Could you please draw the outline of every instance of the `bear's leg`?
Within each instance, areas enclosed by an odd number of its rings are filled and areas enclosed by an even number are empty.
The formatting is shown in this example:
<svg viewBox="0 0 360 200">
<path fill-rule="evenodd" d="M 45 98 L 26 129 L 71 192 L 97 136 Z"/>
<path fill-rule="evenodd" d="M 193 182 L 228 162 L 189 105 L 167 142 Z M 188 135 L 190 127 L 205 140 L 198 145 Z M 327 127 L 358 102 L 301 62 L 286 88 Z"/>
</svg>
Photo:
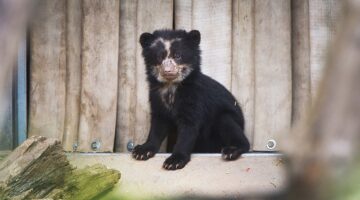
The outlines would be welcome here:
<svg viewBox="0 0 360 200">
<path fill-rule="evenodd" d="M 147 140 L 144 144 L 140 145 L 138 145 L 133 149 L 132 153 L 133 157 L 137 160 L 146 160 L 154 156 L 158 151 L 160 147 L 162 142 L 171 130 L 171 126 L 169 122 L 165 120 L 152 116 L 151 123 L 150 131 Z"/>
<path fill-rule="evenodd" d="M 240 155 L 249 151 L 250 146 L 249 142 L 244 133 L 244 132 L 243 128 L 238 124 L 230 114 L 224 114 L 219 117 L 219 120 L 217 126 L 220 136 L 222 144 L 222 158 L 225 160 L 235 160 L 240 157 Z"/>
</svg>

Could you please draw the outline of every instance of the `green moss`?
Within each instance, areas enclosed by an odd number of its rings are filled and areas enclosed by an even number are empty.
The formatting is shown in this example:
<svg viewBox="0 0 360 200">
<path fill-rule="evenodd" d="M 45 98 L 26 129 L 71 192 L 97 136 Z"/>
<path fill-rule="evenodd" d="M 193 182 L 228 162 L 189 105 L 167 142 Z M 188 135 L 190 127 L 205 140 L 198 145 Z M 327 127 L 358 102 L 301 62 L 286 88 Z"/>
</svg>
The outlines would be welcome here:
<svg viewBox="0 0 360 200">
<path fill-rule="evenodd" d="M 103 165 L 97 164 L 92 166 L 86 167 L 82 169 L 77 169 L 75 170 L 65 178 L 65 182 L 64 187 L 59 191 L 55 191 L 47 197 L 49 198 L 60 199 L 71 199 L 84 200 L 95 199 L 98 195 L 108 191 L 117 183 L 120 178 L 120 173 L 117 171 L 112 169 L 108 169 Z"/>
<path fill-rule="evenodd" d="M 349 172 L 346 176 L 344 176 L 342 180 L 337 183 L 334 190 L 332 190 L 335 191 L 334 197 L 335 196 L 334 200 L 359 200 L 360 198 L 360 189 L 359 191 L 360 185 L 360 162 L 357 162 L 357 164 L 352 166 Z"/>
<path fill-rule="evenodd" d="M 0 162 L 11 152 L 9 151 L 0 151 Z"/>
</svg>

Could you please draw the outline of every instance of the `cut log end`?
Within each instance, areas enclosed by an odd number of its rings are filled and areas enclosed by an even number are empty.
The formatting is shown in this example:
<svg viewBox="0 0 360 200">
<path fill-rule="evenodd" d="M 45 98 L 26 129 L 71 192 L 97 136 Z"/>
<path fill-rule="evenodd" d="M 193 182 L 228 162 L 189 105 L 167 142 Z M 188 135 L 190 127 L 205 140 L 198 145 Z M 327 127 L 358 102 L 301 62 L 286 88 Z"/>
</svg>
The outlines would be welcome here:
<svg viewBox="0 0 360 200">
<path fill-rule="evenodd" d="M 34 136 L 25 141 L 22 145 L 17 148 L 0 163 L 0 199 L 39 199 L 43 198 L 58 199 L 90 199 L 111 188 L 116 184 L 120 177 L 120 173 L 116 170 L 108 169 L 104 166 L 99 164 L 81 169 L 75 169 L 68 161 L 58 140 L 38 136 Z"/>
</svg>

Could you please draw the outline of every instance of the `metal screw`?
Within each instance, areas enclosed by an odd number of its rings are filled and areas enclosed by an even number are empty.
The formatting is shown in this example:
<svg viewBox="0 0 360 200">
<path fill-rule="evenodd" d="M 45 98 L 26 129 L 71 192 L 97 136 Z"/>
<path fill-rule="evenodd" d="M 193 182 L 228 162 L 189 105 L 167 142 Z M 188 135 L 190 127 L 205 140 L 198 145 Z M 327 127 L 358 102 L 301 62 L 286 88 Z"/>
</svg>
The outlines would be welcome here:
<svg viewBox="0 0 360 200">
<path fill-rule="evenodd" d="M 271 150 L 275 149 L 277 144 L 275 140 L 274 139 L 270 139 L 269 141 L 268 139 L 267 147 L 270 151 Z"/>
<path fill-rule="evenodd" d="M 72 147 L 73 149 L 73 151 L 77 151 L 78 145 L 77 143 L 74 143 Z"/>
<path fill-rule="evenodd" d="M 134 143 L 130 140 L 127 144 L 127 149 L 129 152 L 133 152 L 132 151 L 134 148 Z"/>
<path fill-rule="evenodd" d="M 96 151 L 100 149 L 101 143 L 100 142 L 96 140 L 97 141 L 92 142 L 91 145 L 91 149 L 94 151 Z"/>
</svg>

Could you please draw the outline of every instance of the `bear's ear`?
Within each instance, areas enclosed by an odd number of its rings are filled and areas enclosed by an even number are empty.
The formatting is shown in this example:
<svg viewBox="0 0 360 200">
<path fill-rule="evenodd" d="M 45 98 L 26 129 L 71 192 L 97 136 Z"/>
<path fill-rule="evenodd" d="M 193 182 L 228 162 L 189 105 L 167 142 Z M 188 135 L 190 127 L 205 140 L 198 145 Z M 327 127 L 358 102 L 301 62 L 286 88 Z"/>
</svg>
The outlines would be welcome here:
<svg viewBox="0 0 360 200">
<path fill-rule="evenodd" d="M 188 32 L 188 39 L 193 43 L 197 45 L 199 45 L 200 44 L 201 36 L 199 31 L 197 30 L 190 30 L 192 31 Z"/>
<path fill-rule="evenodd" d="M 145 32 L 146 33 L 142 33 L 139 40 L 140 43 L 143 48 L 149 47 L 153 41 L 154 41 L 155 37 L 153 34 Z"/>
</svg>

